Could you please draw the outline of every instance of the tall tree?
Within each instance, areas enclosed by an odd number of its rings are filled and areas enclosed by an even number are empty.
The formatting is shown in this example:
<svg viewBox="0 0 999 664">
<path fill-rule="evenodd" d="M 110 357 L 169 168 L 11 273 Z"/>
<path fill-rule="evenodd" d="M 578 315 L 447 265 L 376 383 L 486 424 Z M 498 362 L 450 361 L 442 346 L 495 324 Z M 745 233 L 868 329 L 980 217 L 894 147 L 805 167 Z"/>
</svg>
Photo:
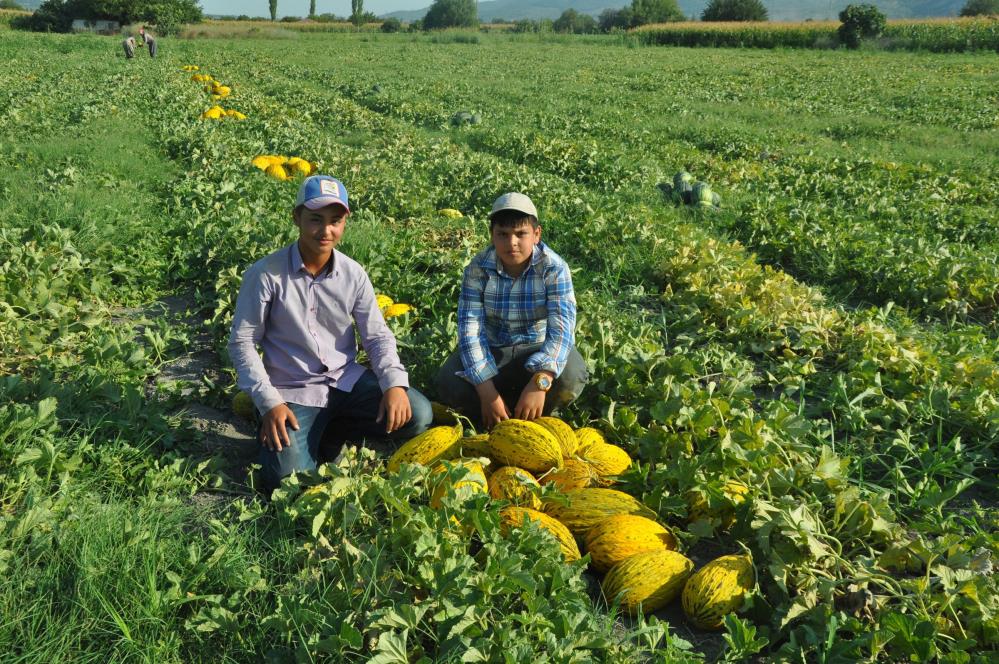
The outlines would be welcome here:
<svg viewBox="0 0 999 664">
<path fill-rule="evenodd" d="M 686 17 L 678 6 L 676 0 L 632 0 L 632 25 L 637 26 L 652 23 L 659 23 L 675 21 L 683 21 Z"/>
<path fill-rule="evenodd" d="M 310 0 L 310 4 L 309 17 L 312 18 L 316 16 L 316 0 Z"/>
<path fill-rule="evenodd" d="M 351 0 L 352 12 L 351 19 L 355 25 L 360 25 L 363 21 L 363 0 Z"/>
<path fill-rule="evenodd" d="M 270 16 L 272 21 L 277 21 L 277 0 L 269 0 L 269 6 Z"/>
<path fill-rule="evenodd" d="M 768 17 L 767 9 L 760 0 L 711 0 L 702 14 L 701 19 L 705 21 L 766 21 Z"/>
<path fill-rule="evenodd" d="M 999 0 L 969 0 L 961 10 L 960 15 L 965 16 L 994 15 L 999 15 Z"/>
<path fill-rule="evenodd" d="M 477 13 L 477 8 L 475 0 L 435 0 L 423 20 L 423 27 L 428 30 L 433 29 L 440 29 L 452 27 L 474 27 L 478 24 Z"/>
<path fill-rule="evenodd" d="M 158 0 L 154 2 L 145 2 L 141 0 L 45 0 L 25 24 L 28 29 L 45 31 L 68 32 L 74 19 L 98 19 L 118 21 L 123 24 L 140 23 L 151 23 L 157 25 L 157 34 L 169 34 L 185 23 L 199 22 L 202 18 L 202 11 L 195 0 Z"/>
</svg>

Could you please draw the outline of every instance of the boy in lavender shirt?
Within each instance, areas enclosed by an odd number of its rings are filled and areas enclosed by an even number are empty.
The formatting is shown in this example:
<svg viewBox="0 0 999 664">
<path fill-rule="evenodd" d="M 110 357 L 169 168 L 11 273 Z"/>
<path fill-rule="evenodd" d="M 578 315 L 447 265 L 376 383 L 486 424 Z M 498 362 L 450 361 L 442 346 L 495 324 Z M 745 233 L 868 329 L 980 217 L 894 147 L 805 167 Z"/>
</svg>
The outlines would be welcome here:
<svg viewBox="0 0 999 664">
<path fill-rule="evenodd" d="M 298 241 L 254 263 L 244 275 L 237 302 L 228 348 L 240 388 L 249 394 L 262 417 L 259 437 L 262 444 L 260 460 L 267 489 L 274 488 L 285 475 L 317 468 L 324 429 L 336 426 L 335 439 L 341 442 L 352 437 L 388 437 L 405 440 L 424 431 L 432 421 L 431 403 L 418 391 L 409 387 L 408 376 L 399 358 L 394 337 L 381 314 L 370 279 L 359 264 L 335 249 L 344 233 L 350 211 L 345 186 L 333 177 L 319 175 L 306 178 L 299 190 L 292 216 L 299 231 Z M 371 365 L 370 369 L 356 363 L 355 326 Z"/>
</svg>

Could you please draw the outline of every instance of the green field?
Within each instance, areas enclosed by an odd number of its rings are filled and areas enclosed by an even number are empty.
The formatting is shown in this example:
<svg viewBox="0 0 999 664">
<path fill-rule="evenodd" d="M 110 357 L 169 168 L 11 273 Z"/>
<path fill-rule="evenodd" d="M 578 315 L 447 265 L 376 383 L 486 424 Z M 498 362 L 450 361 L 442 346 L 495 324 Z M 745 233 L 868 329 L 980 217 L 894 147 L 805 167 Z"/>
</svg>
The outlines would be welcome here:
<svg viewBox="0 0 999 664">
<path fill-rule="evenodd" d="M 161 40 L 159 58 L 123 59 L 118 38 L 0 33 L 0 271 L 0 648 L 5 662 L 585 661 L 992 662 L 999 656 L 999 487 L 996 480 L 999 431 L 999 71 L 995 54 L 636 48 L 618 39 L 459 35 L 306 34 L 269 39 Z M 224 349 L 241 273 L 251 262 L 295 238 L 289 212 L 298 182 L 270 178 L 249 163 L 259 154 L 297 155 L 347 182 L 354 210 L 342 250 L 365 265 L 376 289 L 416 309 L 392 321 L 413 383 L 433 397 L 432 376 L 455 344 L 457 297 L 463 265 L 488 241 L 488 206 L 501 191 L 522 190 L 538 202 L 546 241 L 571 264 L 579 307 L 577 339 L 593 381 L 564 417 L 575 426 L 595 426 L 637 460 L 617 485 L 655 510 L 698 566 L 721 554 L 751 551 L 758 582 L 749 602 L 717 635 L 692 629 L 676 606 L 640 620 L 621 615 L 583 563 L 564 564 L 557 546 L 537 528 L 501 537 L 496 505 L 483 497 L 430 509 L 425 468 L 388 475 L 382 458 L 364 449 L 316 477 L 291 480 L 268 503 L 252 490 L 253 442 L 225 444 L 202 424 L 210 418 L 253 432 L 229 411 L 234 382 Z M 712 185 L 722 207 L 701 211 L 664 196 L 661 186 L 682 168 Z M 194 65 L 233 89 L 220 105 L 246 113 L 247 120 L 200 120 L 212 100 L 181 66 Z M 687 519 L 691 491 L 735 513 L 735 524 Z M 751 488 L 738 505 L 722 489 L 732 479 Z M 480 113 L 481 125 L 452 126 L 459 111 Z M 467 537 L 452 527 L 452 514 L 473 530 Z M 319 494 L 301 493 L 323 478 Z"/>
</svg>

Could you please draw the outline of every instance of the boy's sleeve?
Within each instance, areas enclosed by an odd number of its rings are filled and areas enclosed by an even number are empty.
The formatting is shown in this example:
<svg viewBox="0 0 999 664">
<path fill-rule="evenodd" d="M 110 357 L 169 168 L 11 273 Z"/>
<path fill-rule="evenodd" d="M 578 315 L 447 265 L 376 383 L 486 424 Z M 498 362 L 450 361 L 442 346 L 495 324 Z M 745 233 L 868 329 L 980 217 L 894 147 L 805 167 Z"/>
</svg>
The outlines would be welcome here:
<svg viewBox="0 0 999 664">
<path fill-rule="evenodd" d="M 525 364 L 525 368 L 530 372 L 547 371 L 552 372 L 556 377 L 560 376 L 566 365 L 569 354 L 574 345 L 574 332 L 576 320 L 576 305 L 570 271 L 565 261 L 547 271 L 544 276 L 545 282 L 547 314 L 546 337 L 540 350 L 530 356 Z"/>
<path fill-rule="evenodd" d="M 368 356 L 372 370 L 376 376 L 383 392 L 393 387 L 409 388 L 408 374 L 398 355 L 396 339 L 388 326 L 378 305 L 374 288 L 366 272 L 358 284 L 358 290 L 352 314 L 358 329 L 362 345 Z"/>
<path fill-rule="evenodd" d="M 464 370 L 458 374 L 474 385 L 478 385 L 496 376 L 498 372 L 489 344 L 485 326 L 486 316 L 484 305 L 484 294 L 487 281 L 487 276 L 484 270 L 473 262 L 465 269 L 461 291 L 459 296 L 458 317 L 458 340 L 460 356 Z"/>
<path fill-rule="evenodd" d="M 271 383 L 257 349 L 258 345 L 264 336 L 271 295 L 261 271 L 252 268 L 244 274 L 237 300 L 228 346 L 230 359 L 236 371 L 238 387 L 249 394 L 259 412 L 265 413 L 285 401 Z"/>
</svg>

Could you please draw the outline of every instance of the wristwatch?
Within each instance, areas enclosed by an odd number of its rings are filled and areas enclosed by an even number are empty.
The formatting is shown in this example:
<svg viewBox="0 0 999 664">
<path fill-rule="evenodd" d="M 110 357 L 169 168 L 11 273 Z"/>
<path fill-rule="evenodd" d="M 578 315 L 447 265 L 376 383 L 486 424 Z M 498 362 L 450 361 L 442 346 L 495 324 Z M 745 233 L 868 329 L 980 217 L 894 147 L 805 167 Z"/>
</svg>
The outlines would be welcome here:
<svg viewBox="0 0 999 664">
<path fill-rule="evenodd" d="M 535 384 L 540 391 L 545 392 L 549 391 L 553 383 L 552 378 L 546 373 L 540 372 L 534 375 L 534 380 Z"/>
</svg>

